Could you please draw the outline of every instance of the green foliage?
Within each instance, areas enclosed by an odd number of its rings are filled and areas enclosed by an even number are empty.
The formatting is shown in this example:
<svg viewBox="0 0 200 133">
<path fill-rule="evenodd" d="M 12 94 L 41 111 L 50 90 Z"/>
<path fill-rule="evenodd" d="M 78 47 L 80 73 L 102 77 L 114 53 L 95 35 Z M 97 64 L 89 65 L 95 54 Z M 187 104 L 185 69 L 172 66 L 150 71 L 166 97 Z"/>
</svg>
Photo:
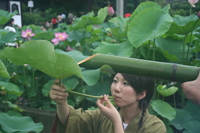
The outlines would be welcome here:
<svg viewBox="0 0 200 133">
<path fill-rule="evenodd" d="M 153 101 L 151 105 L 152 107 L 158 114 L 167 119 L 170 121 L 174 119 L 175 119 L 176 113 L 175 109 L 172 107 L 171 106 L 171 105 L 161 100 L 156 100 L 154 101 Z"/>
<path fill-rule="evenodd" d="M 0 123 L 1 127 L 4 132 L 8 132 L 12 133 L 17 132 L 25 133 L 35 131 L 33 132 L 38 132 L 42 131 L 43 127 L 44 126 L 40 123 L 34 123 L 31 118 L 32 117 L 26 116 L 27 117 L 22 116 L 24 117 L 18 116 L 11 116 L 6 113 L 4 113 L 0 112 L 0 118 L 1 116 Z"/>
<path fill-rule="evenodd" d="M 16 11 L 12 13 L 6 12 L 8 11 L 0 10 L 0 26 L 5 24 L 9 21 L 11 17 L 17 14 L 17 11 Z"/>
<path fill-rule="evenodd" d="M 80 71 L 80 70 L 76 62 L 70 57 L 66 55 L 61 54 L 54 52 L 54 49 L 52 44 L 47 41 L 30 41 L 25 43 L 18 49 L 9 48 L 5 48 L 1 53 L 0 57 L 2 58 L 6 58 L 10 59 L 13 63 L 20 65 L 25 64 L 29 64 L 41 71 L 55 78 L 60 79 L 66 78 L 71 76 L 74 75 L 75 75 L 81 78 L 82 77 Z M 38 62 L 42 62 L 44 64 L 42 64 Z M 64 64 L 62 63 L 67 62 Z"/>
<path fill-rule="evenodd" d="M 40 15 L 40 14 L 36 12 L 37 13 L 34 12 L 30 14 L 29 12 L 23 12 L 22 15 L 23 19 L 24 18 L 22 22 L 24 26 L 25 25 L 30 25 L 31 24 L 40 25 L 44 25 L 46 21 L 45 22 L 45 18 Z"/>
<path fill-rule="evenodd" d="M 7 68 L 5 66 L 0 59 L 0 74 L 1 76 L 6 78 L 10 78 L 10 76 L 8 72 L 7 73 Z"/>
<path fill-rule="evenodd" d="M 157 90 L 162 96 L 167 97 L 165 96 L 170 96 L 174 94 L 178 91 L 178 88 L 173 86 L 172 86 L 169 88 L 166 87 L 166 85 L 161 86 L 163 85 L 158 85 L 157 88 Z"/>
<path fill-rule="evenodd" d="M 171 14 L 179 10 L 178 8 L 184 4 L 169 3 L 162 0 L 157 3 L 151 2 L 145 2 L 140 4 L 135 10 L 129 18 L 117 17 L 107 18 L 107 7 L 100 9 L 97 14 L 93 11 L 75 19 L 74 24 L 68 25 L 64 23 L 59 25 L 56 29 L 48 29 L 44 32 L 40 26 L 57 14 L 53 8 L 47 9 L 43 12 L 36 10 L 31 14 L 26 10 L 23 15 L 24 25 L 17 33 L 12 33 L 0 28 L 0 59 L 0 80 L 1 86 L 5 87 L 6 95 L 1 95 L 0 99 L 10 107 L 20 111 L 20 107 L 12 103 L 20 104 L 39 108 L 51 109 L 55 107 L 55 103 L 52 103 L 49 97 L 49 92 L 55 78 L 61 79 L 66 88 L 80 93 L 84 93 L 94 95 L 110 94 L 110 88 L 112 68 L 106 64 L 97 68 L 93 68 L 89 69 L 84 67 L 80 67 L 77 63 L 96 53 L 108 54 L 116 56 L 134 58 L 164 62 L 190 65 L 198 67 L 200 63 L 198 55 L 200 51 L 199 40 L 199 20 L 197 16 L 193 14 L 186 16 L 182 14 L 188 14 L 190 8 L 182 8 L 182 10 L 180 14 Z M 174 130 L 198 131 L 199 118 L 194 114 L 198 114 L 198 107 L 187 103 L 184 108 L 185 99 L 179 90 L 177 94 L 177 89 L 181 90 L 177 83 L 161 80 L 157 80 L 158 90 L 156 93 L 155 98 L 152 102 L 151 106 L 155 114 L 162 118 L 166 125 L 168 131 L 172 131 L 172 126 Z M 96 99 L 88 98 L 81 96 L 70 94 L 68 98 L 69 104 L 75 107 L 81 107 L 85 109 L 95 106 Z M 65 32 L 69 35 L 67 39 L 57 45 L 52 45 L 51 40 L 55 37 L 53 33 Z M 30 28 L 35 35 L 31 41 L 26 40 L 21 37 L 21 32 Z M 3 45 L 10 41 L 15 41 L 19 43 L 20 48 L 11 48 Z M 0 20 L 9 20 L 12 15 L 0 15 Z M 134 70 L 139 73 L 144 64 L 139 64 Z M 170 77 L 171 73 L 165 74 L 166 70 L 159 74 Z M 147 70 L 150 67 L 157 70 L 156 68 L 146 65 Z M 182 123 L 186 120 L 191 121 L 188 123 Z M 188 2 L 184 7 L 190 7 Z M 9 128 L 16 128 L 9 124 Z M 171 88 L 163 87 L 171 85 Z M 197 10 L 193 8 L 192 13 Z M 70 47 L 73 51 L 66 49 Z M 52 0 L 47 2 L 54 3 Z M 30 64 L 25 67 L 24 64 Z M 99 7 L 91 7 L 96 9 Z M 174 97 L 173 101 L 170 97 Z M 62 10 L 62 8 L 56 10 Z M 114 62 L 112 59 L 110 62 Z"/>
</svg>

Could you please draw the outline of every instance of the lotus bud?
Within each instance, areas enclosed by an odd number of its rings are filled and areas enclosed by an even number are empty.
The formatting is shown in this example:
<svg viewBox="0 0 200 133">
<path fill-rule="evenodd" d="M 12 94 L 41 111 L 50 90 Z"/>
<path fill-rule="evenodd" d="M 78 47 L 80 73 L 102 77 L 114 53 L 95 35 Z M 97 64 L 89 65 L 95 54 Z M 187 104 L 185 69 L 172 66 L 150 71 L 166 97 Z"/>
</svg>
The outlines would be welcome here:
<svg viewBox="0 0 200 133">
<path fill-rule="evenodd" d="M 111 16 L 115 15 L 114 14 L 114 10 L 112 6 L 111 6 L 109 2 L 108 13 L 108 15 Z"/>
</svg>

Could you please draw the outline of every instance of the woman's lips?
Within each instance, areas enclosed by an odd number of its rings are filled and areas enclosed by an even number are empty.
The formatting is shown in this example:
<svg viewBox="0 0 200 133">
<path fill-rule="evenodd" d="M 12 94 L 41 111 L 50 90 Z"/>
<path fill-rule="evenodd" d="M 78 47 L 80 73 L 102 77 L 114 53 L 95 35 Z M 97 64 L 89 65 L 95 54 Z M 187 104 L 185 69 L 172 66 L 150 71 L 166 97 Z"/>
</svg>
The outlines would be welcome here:
<svg viewBox="0 0 200 133">
<path fill-rule="evenodd" d="M 121 99 L 119 96 L 114 95 L 115 99 L 114 97 L 114 101 L 117 101 Z"/>
</svg>

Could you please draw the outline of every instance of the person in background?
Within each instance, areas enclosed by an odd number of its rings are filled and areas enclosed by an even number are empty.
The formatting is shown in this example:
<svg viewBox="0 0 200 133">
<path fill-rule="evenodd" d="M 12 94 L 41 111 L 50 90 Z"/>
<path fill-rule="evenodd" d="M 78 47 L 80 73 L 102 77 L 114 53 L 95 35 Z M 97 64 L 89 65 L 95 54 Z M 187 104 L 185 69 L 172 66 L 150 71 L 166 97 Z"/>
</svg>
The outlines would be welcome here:
<svg viewBox="0 0 200 133">
<path fill-rule="evenodd" d="M 127 18 L 131 16 L 131 14 L 130 13 L 126 13 L 124 16 L 124 18 Z"/>
<path fill-rule="evenodd" d="M 191 81 L 183 82 L 181 85 L 184 93 L 187 99 L 188 99 L 194 103 L 200 105 L 200 72 L 199 70 L 199 74 L 198 76 L 195 80 Z"/>
<path fill-rule="evenodd" d="M 57 17 L 58 23 L 58 25 L 62 23 L 63 21 L 62 15 L 58 15 Z"/>
<path fill-rule="evenodd" d="M 59 86 L 59 80 L 55 80 L 55 83 L 52 87 L 50 91 L 50 98 L 57 103 L 57 115 L 56 120 L 52 129 L 52 133 L 114 133 L 166 133 L 166 128 L 163 122 L 157 117 L 148 113 L 148 106 L 153 96 L 155 84 L 153 79 L 129 74 L 121 73 L 117 73 L 114 77 L 111 86 L 111 94 L 115 97 L 114 100 L 115 105 L 118 107 L 118 111 L 114 106 L 109 100 L 107 95 L 105 95 L 100 99 L 97 100 L 97 105 L 99 109 L 93 110 L 89 110 L 75 109 L 69 105 L 67 99 L 68 95 L 65 91 L 65 87 L 63 85 Z"/>
<path fill-rule="evenodd" d="M 12 26 L 14 26 L 14 20 L 12 17 L 4 26 L 5 31 L 6 30 L 9 30 L 9 32 L 13 32 L 16 33 L 16 29 Z M 15 42 L 10 42 L 5 44 L 7 46 L 18 48 L 18 44 Z M 15 40 L 16 40 L 16 39 L 15 38 Z"/>
<path fill-rule="evenodd" d="M 56 17 L 53 17 L 51 21 L 53 29 L 57 28 L 57 22 L 58 24 Z"/>
</svg>

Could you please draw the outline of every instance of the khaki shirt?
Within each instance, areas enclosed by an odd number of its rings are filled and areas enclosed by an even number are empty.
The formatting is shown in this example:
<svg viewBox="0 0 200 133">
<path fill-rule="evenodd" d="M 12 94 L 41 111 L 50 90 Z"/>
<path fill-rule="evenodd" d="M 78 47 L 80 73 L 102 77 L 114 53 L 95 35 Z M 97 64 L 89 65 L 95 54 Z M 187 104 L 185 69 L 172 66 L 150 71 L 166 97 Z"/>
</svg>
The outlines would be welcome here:
<svg viewBox="0 0 200 133">
<path fill-rule="evenodd" d="M 55 125 L 55 122 L 54 125 L 54 131 L 51 132 L 53 133 L 114 133 L 114 128 L 111 120 L 101 114 L 99 110 L 89 110 L 85 111 L 81 109 L 76 109 L 76 110 L 72 107 L 70 107 L 70 112 L 67 125 L 65 127 L 63 124 L 62 126 L 58 120 Z M 147 110 L 146 113 L 144 115 L 143 123 L 142 127 L 138 130 L 139 122 L 141 115 L 139 112 L 129 124 L 125 130 L 125 133 L 166 133 L 166 128 L 164 124 L 160 119 L 155 116 L 149 114 Z"/>
</svg>

